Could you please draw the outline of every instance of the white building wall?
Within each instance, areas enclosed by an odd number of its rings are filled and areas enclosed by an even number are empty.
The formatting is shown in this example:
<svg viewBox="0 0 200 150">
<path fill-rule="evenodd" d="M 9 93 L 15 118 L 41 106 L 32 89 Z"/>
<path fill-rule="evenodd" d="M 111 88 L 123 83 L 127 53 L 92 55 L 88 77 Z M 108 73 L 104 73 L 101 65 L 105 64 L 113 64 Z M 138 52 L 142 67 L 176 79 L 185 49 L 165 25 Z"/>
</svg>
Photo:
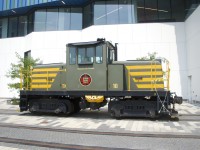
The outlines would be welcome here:
<svg viewBox="0 0 200 150">
<path fill-rule="evenodd" d="M 154 23 L 122 25 L 112 25 L 92 26 L 85 29 L 81 31 L 63 31 L 41 32 L 34 32 L 22 38 L 16 38 L 0 39 L 0 56 L 4 59 L 0 59 L 0 83 L 0 97 L 4 97 L 13 96 L 13 93 L 7 89 L 7 83 L 11 81 L 5 77 L 5 73 L 9 68 L 10 63 L 16 61 L 14 52 L 17 51 L 23 56 L 23 52 L 30 50 L 32 51 L 32 56 L 35 58 L 39 58 L 45 63 L 50 63 L 65 62 L 65 50 L 66 44 L 71 42 L 92 41 L 96 40 L 98 38 L 105 38 L 113 43 L 118 43 L 119 52 L 118 57 L 119 60 L 133 60 L 139 57 L 146 56 L 150 52 L 157 52 L 159 57 L 164 57 L 168 59 L 171 63 L 171 91 L 174 91 L 186 98 L 188 94 L 187 83 L 187 67 L 186 56 L 185 33 L 185 24 L 182 22 L 178 23 Z"/>
<path fill-rule="evenodd" d="M 200 56 L 200 5 L 186 21 L 185 23 L 186 31 L 186 41 L 187 51 L 188 69 L 188 75 L 187 73 L 188 79 L 188 83 L 189 89 L 188 87 L 189 93 L 189 99 L 191 100 L 200 101 L 200 90 L 199 86 L 200 82 L 199 78 L 200 76 L 200 60 L 199 62 Z"/>
</svg>

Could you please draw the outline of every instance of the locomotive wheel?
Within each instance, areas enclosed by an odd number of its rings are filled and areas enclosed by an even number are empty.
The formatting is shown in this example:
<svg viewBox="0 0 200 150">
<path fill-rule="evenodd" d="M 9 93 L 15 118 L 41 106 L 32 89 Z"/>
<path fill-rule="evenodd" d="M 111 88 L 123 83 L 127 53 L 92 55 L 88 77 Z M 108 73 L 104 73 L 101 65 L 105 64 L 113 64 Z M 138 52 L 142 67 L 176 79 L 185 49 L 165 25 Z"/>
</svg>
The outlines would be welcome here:
<svg viewBox="0 0 200 150">
<path fill-rule="evenodd" d="M 64 103 L 60 102 L 58 105 L 58 107 L 55 111 L 56 114 L 62 113 L 66 113 L 67 111 L 66 105 Z"/>
</svg>

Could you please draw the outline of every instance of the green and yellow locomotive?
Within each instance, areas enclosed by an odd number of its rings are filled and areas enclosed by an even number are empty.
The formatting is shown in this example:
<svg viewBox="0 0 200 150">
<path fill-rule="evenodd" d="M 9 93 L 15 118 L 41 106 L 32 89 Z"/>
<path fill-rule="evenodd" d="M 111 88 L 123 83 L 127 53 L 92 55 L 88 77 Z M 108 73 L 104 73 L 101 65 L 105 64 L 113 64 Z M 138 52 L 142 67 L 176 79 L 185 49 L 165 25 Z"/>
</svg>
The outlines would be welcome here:
<svg viewBox="0 0 200 150">
<path fill-rule="evenodd" d="M 39 65 L 33 68 L 30 74 L 31 83 L 28 89 L 25 88 L 20 91 L 20 111 L 41 112 L 49 112 L 70 114 L 78 112 L 82 109 L 90 108 L 90 109 L 94 110 L 104 106 L 108 103 L 108 111 L 112 117 L 134 116 L 147 117 L 155 117 L 160 115 L 167 114 L 175 118 L 179 113 L 175 110 L 175 103 L 182 104 L 182 98 L 174 95 L 169 91 L 169 68 L 167 63 L 165 62 L 167 66 L 164 72 L 162 60 L 142 61 L 117 61 L 117 45 L 114 46 L 109 42 L 99 38 L 97 41 L 90 42 L 74 43 L 67 44 L 66 64 L 55 64 Z"/>
</svg>

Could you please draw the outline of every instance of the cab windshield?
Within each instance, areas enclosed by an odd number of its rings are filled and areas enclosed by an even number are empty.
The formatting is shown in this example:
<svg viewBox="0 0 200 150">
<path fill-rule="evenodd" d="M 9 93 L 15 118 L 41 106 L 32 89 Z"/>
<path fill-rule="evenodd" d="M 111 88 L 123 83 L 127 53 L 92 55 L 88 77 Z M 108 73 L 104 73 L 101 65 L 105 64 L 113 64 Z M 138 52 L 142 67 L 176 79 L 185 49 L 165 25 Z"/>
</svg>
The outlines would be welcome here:
<svg viewBox="0 0 200 150">
<path fill-rule="evenodd" d="M 97 45 L 99 46 L 91 47 L 70 47 L 69 52 L 69 59 L 70 65 L 72 65 L 79 64 L 77 65 L 91 64 L 95 63 L 98 64 L 102 64 L 103 62 L 103 46 L 101 45 Z"/>
</svg>

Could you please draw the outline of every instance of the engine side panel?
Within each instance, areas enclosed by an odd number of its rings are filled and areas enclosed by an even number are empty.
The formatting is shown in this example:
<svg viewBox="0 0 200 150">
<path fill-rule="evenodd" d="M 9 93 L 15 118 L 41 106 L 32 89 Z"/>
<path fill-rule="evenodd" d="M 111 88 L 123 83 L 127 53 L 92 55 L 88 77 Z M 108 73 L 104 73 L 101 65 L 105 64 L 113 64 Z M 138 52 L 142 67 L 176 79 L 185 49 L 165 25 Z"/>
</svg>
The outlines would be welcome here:
<svg viewBox="0 0 200 150">
<path fill-rule="evenodd" d="M 162 67 L 161 63 L 158 61 L 133 61 L 130 63 L 125 63 L 125 68 L 126 86 L 126 90 L 131 91 L 136 91 L 140 90 L 145 91 L 160 90 L 164 90 L 164 83 Z"/>
</svg>

